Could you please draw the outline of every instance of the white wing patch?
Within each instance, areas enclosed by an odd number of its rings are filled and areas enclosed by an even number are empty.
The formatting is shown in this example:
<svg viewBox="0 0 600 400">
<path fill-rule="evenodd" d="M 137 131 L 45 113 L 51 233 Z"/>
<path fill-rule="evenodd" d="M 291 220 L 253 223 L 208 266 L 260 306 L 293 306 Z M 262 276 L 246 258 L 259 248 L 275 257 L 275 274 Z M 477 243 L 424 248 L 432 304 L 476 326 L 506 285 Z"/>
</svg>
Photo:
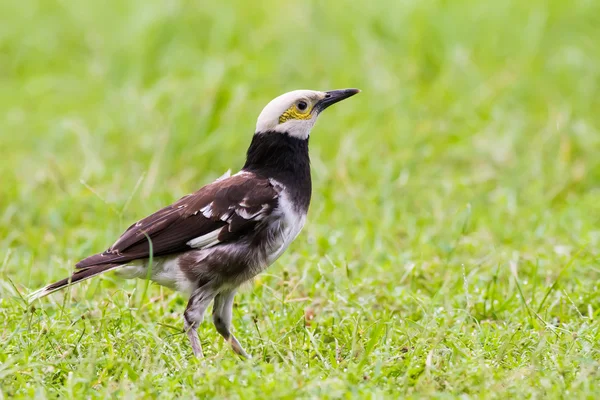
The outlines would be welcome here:
<svg viewBox="0 0 600 400">
<path fill-rule="evenodd" d="M 268 209 L 269 205 L 264 203 L 259 210 L 253 213 L 252 214 L 244 204 L 249 205 L 243 201 L 238 205 L 241 207 L 230 207 L 228 211 L 219 216 L 220 221 L 229 223 L 234 213 L 238 215 L 238 216 L 247 220 L 254 220 L 259 221 L 265 218 L 264 212 Z M 220 242 L 218 236 L 223 228 L 219 228 L 206 234 L 190 240 L 186 244 L 192 248 L 207 248 L 215 245 Z M 205 218 L 211 218 L 213 215 L 212 202 L 199 210 Z"/>
<path fill-rule="evenodd" d="M 227 211 L 227 212 L 220 216 L 220 220 L 224 222 L 227 222 L 229 220 L 233 213 L 233 211 L 231 209 Z"/>
<path fill-rule="evenodd" d="M 210 203 L 201 209 L 200 210 L 203 216 L 210 219 L 212 216 L 212 202 Z"/>
<path fill-rule="evenodd" d="M 231 175 L 231 169 L 229 169 L 221 176 L 214 181 L 216 182 L 221 181 L 225 179 L 230 177 Z"/>
<path fill-rule="evenodd" d="M 213 231 L 206 234 L 193 239 L 185 243 L 192 248 L 205 248 L 210 247 L 219 243 L 218 237 L 220 232 L 222 228 Z"/>
<path fill-rule="evenodd" d="M 224 222 L 229 221 L 234 212 L 239 216 L 243 218 L 248 220 L 252 219 L 261 220 L 264 218 L 264 212 L 268 209 L 269 205 L 264 203 L 259 210 L 253 213 L 249 211 L 250 204 L 247 203 L 247 199 L 245 198 L 239 203 L 239 207 L 230 206 L 228 211 L 219 216 L 219 219 Z M 205 217 L 211 219 L 213 216 L 212 202 L 200 209 L 200 213 Z M 194 215 L 198 213 L 195 211 Z"/>
<path fill-rule="evenodd" d="M 261 221 L 267 216 L 270 205 L 268 203 L 262 204 L 260 208 L 252 207 L 248 197 L 244 197 L 237 205 L 233 205 L 220 215 L 213 208 L 213 202 L 211 202 L 192 214 L 201 213 L 205 218 L 212 219 L 217 218 L 229 225 L 229 230 L 231 230 L 231 223 L 235 215 L 249 221 Z M 199 249 L 211 247 L 219 243 L 219 235 L 223 230 L 224 226 L 208 233 L 190 240 L 186 244 L 192 248 Z M 270 179 L 270 183 L 273 185 L 277 192 L 275 198 L 279 197 L 279 194 L 283 188 L 281 184 L 275 181 Z M 244 170 L 235 175 L 243 175 L 250 174 Z"/>
<path fill-rule="evenodd" d="M 250 207 L 250 204 L 248 202 L 249 199 L 246 197 L 245 196 L 239 204 L 242 207 Z"/>
<path fill-rule="evenodd" d="M 261 209 L 254 213 L 250 213 L 250 211 L 245 207 L 243 205 L 243 200 L 240 204 L 241 208 L 236 208 L 235 210 L 236 214 L 243 218 L 248 220 L 253 219 L 257 220 L 258 221 L 262 220 L 264 217 L 264 211 L 269 207 L 268 204 L 262 204 Z"/>
</svg>

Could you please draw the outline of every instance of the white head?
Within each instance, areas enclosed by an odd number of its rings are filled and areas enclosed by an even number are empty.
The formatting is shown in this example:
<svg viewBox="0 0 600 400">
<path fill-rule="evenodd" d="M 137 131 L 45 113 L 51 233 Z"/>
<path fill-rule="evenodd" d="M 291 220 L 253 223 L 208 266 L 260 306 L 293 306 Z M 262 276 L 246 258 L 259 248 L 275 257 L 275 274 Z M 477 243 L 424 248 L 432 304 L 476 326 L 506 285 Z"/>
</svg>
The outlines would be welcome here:
<svg viewBox="0 0 600 400">
<path fill-rule="evenodd" d="M 256 134 L 268 132 L 275 132 L 286 133 L 294 137 L 301 139 L 308 139 L 311 129 L 314 125 L 319 114 L 327 107 L 360 92 L 358 89 L 344 89 L 323 92 L 319 91 L 305 90 L 298 90 L 286 93 L 270 101 L 258 117 L 256 128 Z"/>
</svg>

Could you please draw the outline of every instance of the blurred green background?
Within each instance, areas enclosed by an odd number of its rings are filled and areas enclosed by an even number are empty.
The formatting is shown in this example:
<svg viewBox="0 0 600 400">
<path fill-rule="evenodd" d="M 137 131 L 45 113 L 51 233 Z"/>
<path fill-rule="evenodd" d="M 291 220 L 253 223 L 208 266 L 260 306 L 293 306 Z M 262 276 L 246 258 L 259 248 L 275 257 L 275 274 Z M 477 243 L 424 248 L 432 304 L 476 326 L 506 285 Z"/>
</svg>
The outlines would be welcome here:
<svg viewBox="0 0 600 400">
<path fill-rule="evenodd" d="M 600 295 L 598 290 L 600 227 L 600 1 L 342 1 L 334 2 L 56 1 L 0 1 L 0 329 L 0 397 L 145 398 L 159 395 L 237 398 L 466 397 L 594 397 L 600 380 Z M 255 357 L 247 363 L 236 359 L 208 321 L 200 329 L 207 360 L 194 361 L 185 336 L 180 334 L 184 297 L 151 285 L 146 296 L 144 284 L 107 277 L 43 299 L 30 311 L 19 295 L 67 275 L 77 260 L 106 248 L 132 222 L 242 165 L 259 111 L 273 97 L 295 88 L 324 90 L 356 86 L 364 92 L 322 115 L 310 138 L 314 194 L 306 229 L 280 260 L 237 297 L 234 324 L 239 339 Z"/>
</svg>

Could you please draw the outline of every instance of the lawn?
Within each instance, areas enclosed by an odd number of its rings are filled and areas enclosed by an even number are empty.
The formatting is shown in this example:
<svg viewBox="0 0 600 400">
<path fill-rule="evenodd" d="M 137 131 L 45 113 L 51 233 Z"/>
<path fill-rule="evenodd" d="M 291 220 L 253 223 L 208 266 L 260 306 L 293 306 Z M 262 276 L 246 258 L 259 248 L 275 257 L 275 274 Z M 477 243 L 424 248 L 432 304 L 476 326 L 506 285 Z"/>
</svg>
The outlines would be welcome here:
<svg viewBox="0 0 600 400">
<path fill-rule="evenodd" d="M 285 398 L 596 398 L 600 382 L 600 2 L 594 0 L 554 1 L 347 1 L 256 2 L 25 0 L 0 4 L 0 398 L 150 398 L 154 397 Z M 121 281 L 111 273 L 28 305 L 22 296 L 47 283 L 67 276 L 79 259 L 107 248 L 130 223 L 242 165 L 258 114 L 267 102 L 283 92 L 301 88 L 324 90 L 356 86 L 364 92 L 324 113 L 310 137 L 314 195 L 305 230 L 279 261 L 236 296 L 233 330 L 254 359 L 238 359 L 207 319 L 199 331 L 207 358 L 195 360 L 183 329 L 184 296 L 142 281 Z"/>
</svg>

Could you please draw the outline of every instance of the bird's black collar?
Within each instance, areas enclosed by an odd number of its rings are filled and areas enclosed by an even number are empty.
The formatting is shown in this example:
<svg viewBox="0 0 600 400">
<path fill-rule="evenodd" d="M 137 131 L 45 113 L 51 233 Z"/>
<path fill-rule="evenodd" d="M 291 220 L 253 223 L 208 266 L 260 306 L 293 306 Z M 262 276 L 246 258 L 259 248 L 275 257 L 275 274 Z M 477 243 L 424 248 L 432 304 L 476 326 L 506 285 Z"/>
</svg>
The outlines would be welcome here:
<svg viewBox="0 0 600 400">
<path fill-rule="evenodd" d="M 284 133 L 271 131 L 255 134 L 248 149 L 246 162 L 243 169 L 277 180 L 287 188 L 292 196 L 292 201 L 303 209 L 307 209 L 310 201 L 311 193 L 311 186 L 310 163 L 308 147 L 308 139 L 299 139 Z"/>
</svg>

